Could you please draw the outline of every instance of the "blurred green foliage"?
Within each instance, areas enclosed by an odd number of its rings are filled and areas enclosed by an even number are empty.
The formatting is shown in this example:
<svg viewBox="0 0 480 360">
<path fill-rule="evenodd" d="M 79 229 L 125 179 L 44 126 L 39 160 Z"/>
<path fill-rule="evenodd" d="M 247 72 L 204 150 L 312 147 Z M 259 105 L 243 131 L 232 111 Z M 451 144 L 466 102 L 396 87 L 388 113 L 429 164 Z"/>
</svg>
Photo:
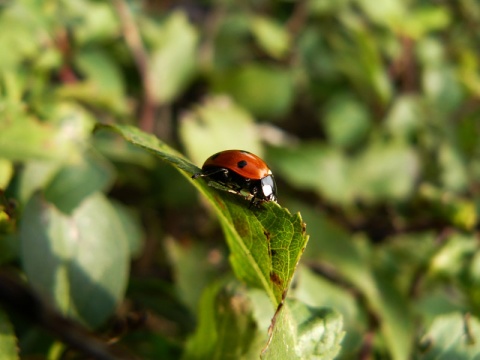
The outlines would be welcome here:
<svg viewBox="0 0 480 360">
<path fill-rule="evenodd" d="M 239 282 L 240 262 L 229 263 L 233 243 L 242 237 L 227 232 L 229 221 L 249 220 L 247 211 L 234 212 L 234 219 L 222 219 L 211 205 L 213 195 L 195 183 L 210 202 L 204 202 L 186 178 L 157 158 L 151 147 L 144 151 L 109 131 L 93 131 L 96 124 L 131 125 L 156 136 L 200 166 L 207 156 L 230 147 L 248 150 L 263 157 L 274 172 L 279 190 L 279 203 L 294 214 L 299 210 L 310 238 L 293 281 L 264 358 L 341 359 L 360 358 L 383 359 L 478 358 L 480 261 L 478 241 L 480 194 L 480 4 L 474 0 L 428 2 L 419 0 L 190 1 L 6 0 L 0 6 L 0 268 L 15 273 L 59 310 L 102 336 L 115 339 L 126 354 L 148 359 L 205 358 L 259 358 L 274 311 L 265 292 Z M 75 358 L 52 337 L 10 311 L 0 311 L 0 355 L 6 359 L 45 357 L 52 359 Z M 169 162 L 183 171 L 195 169 L 183 166 L 176 154 Z M 291 353 L 277 353 L 281 339 L 290 346 Z M 265 219 L 276 212 L 268 207 Z"/>
</svg>

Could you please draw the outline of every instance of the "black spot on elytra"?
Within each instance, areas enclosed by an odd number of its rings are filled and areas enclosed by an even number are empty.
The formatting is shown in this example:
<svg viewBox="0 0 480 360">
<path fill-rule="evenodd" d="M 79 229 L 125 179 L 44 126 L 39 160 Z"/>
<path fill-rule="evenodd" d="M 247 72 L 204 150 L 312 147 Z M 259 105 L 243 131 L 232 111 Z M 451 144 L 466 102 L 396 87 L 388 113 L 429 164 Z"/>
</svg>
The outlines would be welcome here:
<svg viewBox="0 0 480 360">
<path fill-rule="evenodd" d="M 243 168 L 247 165 L 247 161 L 243 160 L 239 161 L 237 164 L 238 168 L 242 169 Z"/>
</svg>

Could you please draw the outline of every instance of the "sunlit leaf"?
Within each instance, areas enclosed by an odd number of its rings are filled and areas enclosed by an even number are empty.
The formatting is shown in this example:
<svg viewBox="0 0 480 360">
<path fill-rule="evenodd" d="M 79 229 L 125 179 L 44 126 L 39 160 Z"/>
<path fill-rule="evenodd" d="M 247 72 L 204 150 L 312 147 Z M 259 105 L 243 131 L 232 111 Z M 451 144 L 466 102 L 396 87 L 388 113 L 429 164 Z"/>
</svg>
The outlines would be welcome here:
<svg viewBox="0 0 480 360">
<path fill-rule="evenodd" d="M 251 116 L 243 109 L 234 103 L 227 97 L 215 97 L 209 99 L 199 106 L 182 116 L 180 127 L 180 134 L 190 157 L 197 164 L 201 166 L 208 157 L 220 151 L 228 149 L 236 149 L 247 150 L 262 157 L 262 148 L 260 142 L 260 135 Z"/>
<path fill-rule="evenodd" d="M 5 159 L 0 159 L 0 189 L 5 189 L 9 183 L 12 177 L 13 173 L 13 164 L 12 162 Z"/>
<path fill-rule="evenodd" d="M 203 180 L 191 180 L 191 176 L 199 170 L 180 154 L 167 146 L 152 135 L 144 133 L 134 127 L 122 126 L 102 126 L 119 133 L 128 141 L 149 151 L 176 167 L 185 176 L 205 195 L 213 207 L 219 219 L 230 249 L 230 261 L 237 277 L 249 285 L 263 289 L 268 295 L 274 306 L 278 305 L 290 285 L 295 269 L 307 243 L 308 237 L 305 233 L 304 224 L 299 214 L 291 215 L 287 210 L 272 202 L 262 204 L 260 208 L 249 209 L 247 201 L 240 196 L 208 186 L 207 182 Z"/>
<path fill-rule="evenodd" d="M 98 50 L 89 50 L 79 54 L 76 58 L 77 65 L 85 80 L 65 85 L 59 89 L 59 96 L 65 98 L 78 100 L 101 107 L 105 107 L 114 111 L 121 113 L 126 111 L 126 104 L 124 96 L 125 86 L 122 74 L 117 63 L 106 52 Z"/>
<path fill-rule="evenodd" d="M 323 360 L 334 359 L 340 351 L 340 344 L 344 336 L 342 328 L 342 319 L 339 314 L 329 309 L 308 307 L 300 302 L 293 300 L 288 300 L 278 317 L 276 326 L 273 332 L 272 340 L 265 352 L 262 355 L 262 359 L 310 359 Z"/>
<path fill-rule="evenodd" d="M 0 354 L 2 355 L 2 359 L 7 360 L 18 360 L 19 358 L 18 348 L 17 341 L 15 334 L 14 329 L 6 314 L 0 309 Z"/>
<path fill-rule="evenodd" d="M 280 58 L 286 54 L 290 46 L 290 35 L 287 30 L 279 24 L 275 23 L 272 19 L 266 17 L 256 16 L 252 20 L 252 30 L 256 39 L 262 48 L 270 55 L 276 58 Z"/>
<path fill-rule="evenodd" d="M 184 89 L 192 77 L 196 69 L 196 51 L 198 39 L 198 35 L 197 31 L 189 22 L 186 16 L 183 12 L 173 12 L 159 30 L 158 38 L 151 56 L 151 63 L 152 89 L 154 97 L 159 103 L 167 103 L 175 99 Z"/>
<path fill-rule="evenodd" d="M 252 313 L 252 305 L 244 289 L 234 284 L 228 284 L 222 287 L 218 283 L 206 289 L 201 299 L 199 325 L 197 331 L 187 344 L 183 359 L 248 359 L 258 357 L 266 337 L 266 331 L 263 335 L 258 328 Z"/>
<path fill-rule="evenodd" d="M 478 340 L 480 333 L 480 321 L 475 317 L 458 313 L 453 313 L 446 315 L 437 317 L 423 338 L 420 344 L 420 359 L 434 359 L 438 360 L 457 359 L 461 360 L 474 359 L 480 357 L 480 346 Z"/>
<path fill-rule="evenodd" d="M 70 213 L 86 198 L 95 192 L 105 190 L 113 179 L 113 170 L 107 161 L 93 152 L 87 152 L 84 154 L 79 154 L 71 159 L 61 167 L 45 188 L 45 198 L 56 206 L 60 210 L 65 213 Z"/>
<path fill-rule="evenodd" d="M 224 73 L 216 75 L 213 80 L 213 85 L 215 93 L 226 93 L 232 96 L 234 100 L 259 117 L 270 117 L 274 118 L 282 116 L 291 108 L 294 97 L 294 85 L 292 76 L 289 70 L 277 67 L 252 63 L 241 67 L 232 69 Z"/>
<path fill-rule="evenodd" d="M 342 147 L 349 147 L 354 146 L 364 139 L 371 125 L 370 115 L 366 107 L 360 102 L 352 98 L 339 96 L 327 105 L 326 110 L 321 119 L 325 126 L 326 131 L 332 144 Z"/>
<path fill-rule="evenodd" d="M 123 296 L 126 286 L 129 264 L 128 244 L 118 216 L 106 198 L 100 194 L 94 194 L 87 199 L 69 216 L 64 215 L 39 195 L 34 196 L 26 206 L 20 228 L 21 258 L 24 270 L 30 283 L 53 301 L 61 311 L 94 327 L 100 325 L 113 311 Z"/>
</svg>

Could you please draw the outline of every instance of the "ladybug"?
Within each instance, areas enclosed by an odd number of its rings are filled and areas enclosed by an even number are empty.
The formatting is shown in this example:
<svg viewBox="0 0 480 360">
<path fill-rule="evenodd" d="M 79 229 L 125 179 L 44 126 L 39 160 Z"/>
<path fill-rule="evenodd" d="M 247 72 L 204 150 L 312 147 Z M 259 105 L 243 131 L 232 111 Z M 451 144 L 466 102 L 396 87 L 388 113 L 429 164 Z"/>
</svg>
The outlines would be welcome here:
<svg viewBox="0 0 480 360">
<path fill-rule="evenodd" d="M 255 205 L 261 202 L 273 201 L 277 202 L 277 195 L 276 184 L 272 172 L 264 161 L 257 156 L 249 152 L 242 150 L 226 150 L 217 153 L 209 157 L 202 166 L 202 171 L 193 175 L 191 179 L 196 179 L 199 177 L 207 177 L 227 187 L 240 194 L 242 190 L 247 191 L 253 196 L 250 202 L 250 206 Z"/>
</svg>

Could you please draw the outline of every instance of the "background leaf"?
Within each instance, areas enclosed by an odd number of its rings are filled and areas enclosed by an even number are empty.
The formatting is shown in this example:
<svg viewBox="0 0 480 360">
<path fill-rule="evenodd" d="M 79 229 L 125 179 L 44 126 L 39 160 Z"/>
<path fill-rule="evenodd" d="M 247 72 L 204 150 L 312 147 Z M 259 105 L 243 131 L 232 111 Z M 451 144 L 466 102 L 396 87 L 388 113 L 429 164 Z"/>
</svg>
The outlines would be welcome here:
<svg viewBox="0 0 480 360">
<path fill-rule="evenodd" d="M 21 252 L 23 267 L 31 284 L 53 300 L 57 307 L 64 313 L 79 319 L 93 327 L 100 325 L 114 310 L 125 290 L 128 270 L 128 248 L 127 241 L 117 214 L 109 203 L 102 195 L 97 193 L 90 196 L 69 216 L 63 214 L 38 195 L 34 196 L 26 206 L 20 232 Z"/>
</svg>

